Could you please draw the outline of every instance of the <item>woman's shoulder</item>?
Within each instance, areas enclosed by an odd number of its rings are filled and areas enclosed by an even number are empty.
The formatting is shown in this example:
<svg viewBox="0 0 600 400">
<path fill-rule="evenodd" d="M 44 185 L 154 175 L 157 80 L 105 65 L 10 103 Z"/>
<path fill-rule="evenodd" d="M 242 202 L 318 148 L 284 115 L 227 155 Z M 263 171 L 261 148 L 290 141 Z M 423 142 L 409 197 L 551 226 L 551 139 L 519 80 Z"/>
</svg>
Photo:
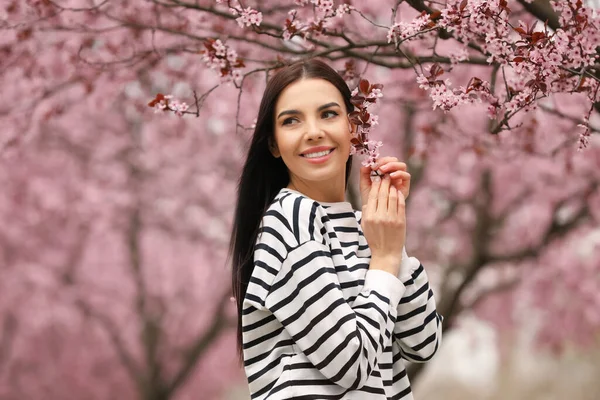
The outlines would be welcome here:
<svg viewBox="0 0 600 400">
<path fill-rule="evenodd" d="M 283 188 L 275 197 L 273 201 L 266 211 L 261 222 L 261 232 L 265 230 L 277 230 L 280 235 L 288 238 L 289 245 L 298 245 L 303 243 L 308 240 L 321 240 L 323 224 L 323 220 L 327 214 L 321 205 L 316 201 L 294 190 Z"/>
</svg>

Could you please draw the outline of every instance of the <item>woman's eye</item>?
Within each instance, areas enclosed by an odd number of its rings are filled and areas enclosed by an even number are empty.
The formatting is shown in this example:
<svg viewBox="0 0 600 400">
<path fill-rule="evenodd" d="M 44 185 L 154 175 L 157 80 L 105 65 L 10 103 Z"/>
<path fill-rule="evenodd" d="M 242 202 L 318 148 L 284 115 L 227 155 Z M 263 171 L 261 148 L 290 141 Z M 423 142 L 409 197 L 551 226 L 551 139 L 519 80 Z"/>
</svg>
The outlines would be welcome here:
<svg viewBox="0 0 600 400">
<path fill-rule="evenodd" d="M 324 118 L 333 118 L 333 117 L 338 115 L 338 113 L 334 111 L 330 110 L 326 111 L 322 114 Z"/>
<path fill-rule="evenodd" d="M 297 121 L 297 119 L 295 118 L 286 118 L 282 123 L 282 125 L 287 125 L 292 124 L 292 123 Z"/>
</svg>

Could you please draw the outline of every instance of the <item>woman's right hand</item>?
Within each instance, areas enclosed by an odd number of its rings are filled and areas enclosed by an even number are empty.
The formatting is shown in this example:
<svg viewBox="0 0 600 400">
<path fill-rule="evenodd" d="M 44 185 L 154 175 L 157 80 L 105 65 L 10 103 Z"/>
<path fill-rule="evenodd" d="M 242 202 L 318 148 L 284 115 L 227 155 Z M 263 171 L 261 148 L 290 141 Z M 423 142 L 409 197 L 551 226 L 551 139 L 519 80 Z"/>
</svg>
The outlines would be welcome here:
<svg viewBox="0 0 600 400">
<path fill-rule="evenodd" d="M 362 206 L 362 216 L 361 225 L 363 232 L 371 251 L 371 261 L 370 268 L 383 269 L 397 276 L 402 259 L 402 251 L 405 243 L 406 233 L 405 199 L 401 192 L 392 185 L 388 174 L 381 179 L 374 178 L 369 194 L 367 204 Z"/>
</svg>

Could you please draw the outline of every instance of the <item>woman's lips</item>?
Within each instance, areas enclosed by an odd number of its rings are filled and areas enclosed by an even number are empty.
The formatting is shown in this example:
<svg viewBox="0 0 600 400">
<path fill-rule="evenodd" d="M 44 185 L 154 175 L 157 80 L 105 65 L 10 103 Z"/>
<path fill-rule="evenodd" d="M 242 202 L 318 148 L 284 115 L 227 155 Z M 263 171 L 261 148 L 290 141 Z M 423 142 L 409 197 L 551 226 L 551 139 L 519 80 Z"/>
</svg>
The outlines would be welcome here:
<svg viewBox="0 0 600 400">
<path fill-rule="evenodd" d="M 334 149 L 332 149 L 330 153 L 324 156 L 312 158 L 304 157 L 306 156 L 300 156 L 303 158 L 307 161 L 314 164 L 318 164 L 326 162 L 331 156 L 336 149 L 335 147 Z"/>
</svg>

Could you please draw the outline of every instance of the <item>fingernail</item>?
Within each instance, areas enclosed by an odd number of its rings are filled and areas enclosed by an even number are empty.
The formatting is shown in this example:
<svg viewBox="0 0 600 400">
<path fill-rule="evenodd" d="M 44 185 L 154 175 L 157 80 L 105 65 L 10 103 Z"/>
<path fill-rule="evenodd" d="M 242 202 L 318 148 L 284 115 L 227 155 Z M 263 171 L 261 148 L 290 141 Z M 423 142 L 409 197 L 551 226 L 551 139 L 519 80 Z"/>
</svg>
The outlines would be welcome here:
<svg viewBox="0 0 600 400">
<path fill-rule="evenodd" d="M 385 171 L 384 173 L 383 169 L 379 168 L 381 169 L 378 169 L 377 171 L 380 175 L 384 175 Z"/>
<path fill-rule="evenodd" d="M 376 175 L 377 176 L 373 176 L 372 178 L 372 182 L 380 182 L 381 180 L 381 178 L 380 177 Z"/>
</svg>

